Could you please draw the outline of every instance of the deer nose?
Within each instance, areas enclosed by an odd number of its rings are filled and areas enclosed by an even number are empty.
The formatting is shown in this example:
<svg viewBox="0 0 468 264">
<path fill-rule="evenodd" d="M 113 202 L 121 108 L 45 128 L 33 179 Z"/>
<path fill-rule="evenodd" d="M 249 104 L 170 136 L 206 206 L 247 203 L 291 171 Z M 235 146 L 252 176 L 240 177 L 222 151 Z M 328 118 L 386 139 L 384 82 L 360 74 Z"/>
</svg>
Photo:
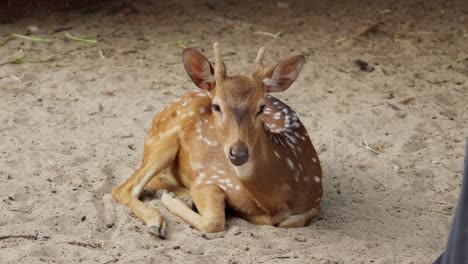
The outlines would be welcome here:
<svg viewBox="0 0 468 264">
<path fill-rule="evenodd" d="M 248 149 L 245 143 L 241 141 L 237 141 L 236 143 L 232 145 L 229 151 L 229 159 L 232 164 L 236 166 L 240 166 L 244 164 L 248 161 L 249 156 Z"/>
</svg>

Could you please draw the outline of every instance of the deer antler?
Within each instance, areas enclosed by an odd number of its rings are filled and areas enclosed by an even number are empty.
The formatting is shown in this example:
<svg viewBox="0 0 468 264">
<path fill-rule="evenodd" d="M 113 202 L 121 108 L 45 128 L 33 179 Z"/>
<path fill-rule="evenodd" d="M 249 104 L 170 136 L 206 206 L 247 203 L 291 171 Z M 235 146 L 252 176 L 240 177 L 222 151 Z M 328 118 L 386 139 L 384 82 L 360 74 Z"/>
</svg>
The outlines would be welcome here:
<svg viewBox="0 0 468 264">
<path fill-rule="evenodd" d="M 226 70 L 225 65 L 222 59 L 221 53 L 220 51 L 218 42 L 215 42 L 213 45 L 214 52 L 215 56 L 215 78 L 218 83 L 223 80 L 226 76 Z"/>
<path fill-rule="evenodd" d="M 253 75 L 262 75 L 263 73 L 263 57 L 265 50 L 265 48 L 263 47 L 261 47 L 258 52 L 253 69 Z"/>
</svg>

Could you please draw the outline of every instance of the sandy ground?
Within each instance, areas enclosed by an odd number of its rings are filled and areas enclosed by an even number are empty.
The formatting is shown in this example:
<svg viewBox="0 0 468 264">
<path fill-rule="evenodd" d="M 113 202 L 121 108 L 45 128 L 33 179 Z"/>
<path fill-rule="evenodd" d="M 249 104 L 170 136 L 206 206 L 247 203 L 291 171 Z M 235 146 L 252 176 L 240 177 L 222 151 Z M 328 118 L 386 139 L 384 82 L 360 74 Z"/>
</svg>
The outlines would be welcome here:
<svg viewBox="0 0 468 264">
<path fill-rule="evenodd" d="M 0 69 L 0 235 L 33 235 L 37 238 L 0 238 L 0 263 L 114 263 L 391 263 L 431 263 L 443 249 L 459 189 L 465 140 L 468 134 L 468 5 L 462 1 L 401 1 L 391 4 L 381 1 L 366 3 L 345 1 L 322 3 L 248 1 L 244 3 L 190 2 L 140 1 L 130 5 L 119 2 L 100 8 L 54 13 L 0 25 L 0 35 L 3 39 L 7 33 L 24 33 L 29 25 L 38 26 L 38 36 L 58 39 L 52 43 L 34 43 L 22 40 L 11 40 L 0 48 L 0 64 L 18 58 L 52 60 L 40 63 L 3 64 Z M 266 63 L 272 63 L 293 54 L 302 53 L 308 60 L 297 82 L 280 96 L 298 111 L 318 150 L 324 170 L 323 213 L 307 227 L 287 230 L 264 226 L 255 226 L 241 219 L 229 217 L 225 233 L 203 235 L 163 209 L 157 201 L 151 202 L 161 210 L 169 224 L 167 241 L 151 237 L 140 220 L 131 215 L 129 209 L 113 202 L 110 191 L 132 173 L 142 157 L 143 140 L 154 114 L 187 90 L 196 89 L 185 73 L 181 60 L 181 46 L 186 45 L 204 50 L 208 58 L 213 59 L 211 45 L 216 40 L 222 44 L 229 73 L 244 73 L 248 71 L 260 46 L 267 46 Z M 86 45 L 63 40 L 64 30 L 74 34 L 98 39 L 98 43 Z M 283 32 L 279 38 L 255 34 L 254 31 Z M 358 59 L 368 63 L 359 67 L 354 61 Z M 376 153 L 362 146 L 365 141 Z M 367 32 L 367 27 L 381 23 Z"/>
</svg>

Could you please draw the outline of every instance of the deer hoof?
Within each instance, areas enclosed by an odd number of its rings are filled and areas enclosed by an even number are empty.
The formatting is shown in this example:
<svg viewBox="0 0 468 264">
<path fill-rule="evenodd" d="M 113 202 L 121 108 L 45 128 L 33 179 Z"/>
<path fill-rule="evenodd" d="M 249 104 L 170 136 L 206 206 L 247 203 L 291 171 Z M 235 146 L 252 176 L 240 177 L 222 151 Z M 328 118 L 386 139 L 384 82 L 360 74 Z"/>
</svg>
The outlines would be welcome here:
<svg viewBox="0 0 468 264">
<path fill-rule="evenodd" d="M 165 239 L 166 237 L 166 230 L 165 225 L 160 226 L 154 225 L 149 225 L 148 228 L 148 232 L 153 235 L 160 238 Z"/>
<path fill-rule="evenodd" d="M 176 193 L 166 191 L 164 192 L 163 192 L 160 198 L 164 205 L 165 201 L 166 202 L 175 198 L 176 198 L 178 197 L 174 194 Z"/>
<path fill-rule="evenodd" d="M 157 237 L 159 237 L 163 239 L 166 238 L 166 223 L 164 219 L 161 215 L 156 215 L 152 217 L 148 223 L 147 221 L 148 232 L 153 235 Z"/>
<path fill-rule="evenodd" d="M 168 193 L 169 192 L 165 189 L 161 189 L 157 190 L 157 191 L 155 195 L 155 198 L 160 199 L 161 199 L 161 198 L 163 195 Z"/>
</svg>

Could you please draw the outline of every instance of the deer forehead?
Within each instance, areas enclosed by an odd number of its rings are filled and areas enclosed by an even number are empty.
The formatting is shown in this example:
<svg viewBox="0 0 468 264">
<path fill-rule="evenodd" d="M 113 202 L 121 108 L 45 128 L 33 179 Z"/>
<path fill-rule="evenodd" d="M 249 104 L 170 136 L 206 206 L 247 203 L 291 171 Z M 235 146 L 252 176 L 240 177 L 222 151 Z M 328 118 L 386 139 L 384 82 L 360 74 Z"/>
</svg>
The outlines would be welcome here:
<svg viewBox="0 0 468 264">
<path fill-rule="evenodd" d="M 234 77 L 228 77 L 225 79 L 223 81 L 216 90 L 216 96 L 219 100 L 223 101 L 226 106 L 232 109 L 243 109 L 245 110 L 253 108 L 253 109 L 257 108 L 259 104 L 263 102 L 264 98 L 264 94 L 261 83 L 251 78 L 243 76 L 238 76 Z"/>
</svg>

